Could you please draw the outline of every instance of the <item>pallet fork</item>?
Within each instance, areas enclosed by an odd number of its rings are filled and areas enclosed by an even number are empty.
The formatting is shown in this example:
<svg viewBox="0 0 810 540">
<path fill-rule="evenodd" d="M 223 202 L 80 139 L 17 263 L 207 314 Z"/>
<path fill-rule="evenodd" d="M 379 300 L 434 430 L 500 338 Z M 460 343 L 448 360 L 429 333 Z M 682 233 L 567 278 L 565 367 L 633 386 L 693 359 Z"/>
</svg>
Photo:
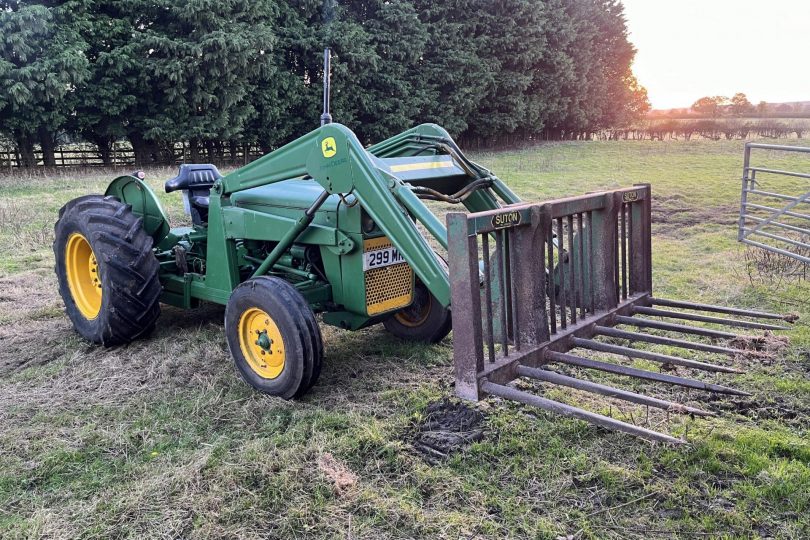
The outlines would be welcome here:
<svg viewBox="0 0 810 540">
<path fill-rule="evenodd" d="M 716 373 L 740 373 L 736 368 L 633 348 L 632 344 L 649 343 L 732 356 L 742 352 L 734 347 L 668 337 L 637 331 L 646 328 L 719 340 L 736 339 L 736 334 L 711 328 L 660 321 L 673 319 L 750 329 L 783 330 L 789 327 L 764 321 L 790 320 L 783 315 L 658 298 L 652 294 L 651 220 L 651 190 L 649 184 L 634 187 L 476 213 L 449 213 L 447 219 L 453 319 L 456 395 L 474 401 L 489 395 L 511 400 L 659 442 L 681 444 L 684 440 L 517 389 L 509 383 L 521 378 L 606 396 L 671 412 L 710 417 L 712 412 L 557 373 L 555 366 L 566 365 L 723 394 L 745 396 L 747 392 L 695 379 L 630 367 L 583 356 L 581 351 L 605 353 Z M 598 340 L 600 336 L 627 341 L 627 346 Z M 700 314 L 706 312 L 734 316 L 730 318 Z"/>
</svg>

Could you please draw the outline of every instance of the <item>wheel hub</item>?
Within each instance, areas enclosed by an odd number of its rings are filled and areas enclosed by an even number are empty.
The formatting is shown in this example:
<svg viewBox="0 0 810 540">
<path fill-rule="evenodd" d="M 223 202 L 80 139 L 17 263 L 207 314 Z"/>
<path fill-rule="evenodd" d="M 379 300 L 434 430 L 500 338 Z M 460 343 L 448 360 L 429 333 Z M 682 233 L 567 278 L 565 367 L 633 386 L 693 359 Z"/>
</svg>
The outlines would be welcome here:
<svg viewBox="0 0 810 540">
<path fill-rule="evenodd" d="M 238 325 L 240 348 L 243 355 L 251 369 L 262 378 L 271 379 L 278 377 L 284 369 L 285 361 L 285 350 L 283 338 L 277 325 L 267 313 L 259 308 L 254 307 L 246 310 L 240 318 Z"/>
</svg>

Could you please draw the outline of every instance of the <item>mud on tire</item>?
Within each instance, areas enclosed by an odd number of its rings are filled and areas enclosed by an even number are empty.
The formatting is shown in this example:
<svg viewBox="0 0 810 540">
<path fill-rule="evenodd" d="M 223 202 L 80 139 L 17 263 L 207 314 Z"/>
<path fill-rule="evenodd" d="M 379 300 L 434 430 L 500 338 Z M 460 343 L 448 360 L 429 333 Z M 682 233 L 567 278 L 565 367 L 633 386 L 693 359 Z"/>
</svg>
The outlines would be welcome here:
<svg viewBox="0 0 810 540">
<path fill-rule="evenodd" d="M 90 341 L 108 346 L 127 343 L 151 331 L 160 313 L 159 301 L 161 290 L 159 279 L 159 264 L 152 250 L 154 240 L 143 230 L 143 219 L 132 213 L 131 207 L 112 197 L 92 195 L 74 199 L 61 208 L 55 228 L 54 252 L 59 291 L 65 305 L 66 312 L 78 333 Z"/>
</svg>

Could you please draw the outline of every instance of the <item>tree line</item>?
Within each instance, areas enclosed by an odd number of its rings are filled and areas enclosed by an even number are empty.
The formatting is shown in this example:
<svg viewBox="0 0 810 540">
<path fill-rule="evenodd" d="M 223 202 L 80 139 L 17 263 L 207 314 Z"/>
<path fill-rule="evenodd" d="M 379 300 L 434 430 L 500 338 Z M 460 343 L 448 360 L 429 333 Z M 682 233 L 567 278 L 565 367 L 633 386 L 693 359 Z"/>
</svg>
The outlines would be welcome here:
<svg viewBox="0 0 810 540">
<path fill-rule="evenodd" d="M 784 103 L 769 103 L 765 101 L 761 101 L 755 105 L 751 103 L 745 93 L 738 92 L 730 98 L 725 96 L 704 96 L 695 101 L 690 108 L 662 110 L 654 110 L 649 113 L 649 117 L 654 118 L 668 117 L 673 118 L 686 118 L 698 116 L 708 118 L 746 117 L 797 118 L 805 118 L 810 117 L 810 102 Z"/>
<path fill-rule="evenodd" d="M 132 145 L 137 165 L 169 160 L 177 142 L 185 142 L 192 160 L 213 159 L 240 146 L 257 146 L 265 153 L 318 126 L 323 76 L 321 49 L 326 45 L 334 49 L 332 111 L 335 120 L 350 126 L 366 144 L 425 121 L 438 122 L 467 144 L 490 146 L 534 138 L 571 139 L 601 130 L 628 126 L 649 110 L 646 90 L 637 83 L 630 68 L 636 50 L 629 44 L 622 4 L 617 0 L 323 0 L 113 0 L 22 1 L 0 0 L 0 135 L 11 144 L 25 166 L 36 165 L 35 149 L 40 149 L 44 165 L 55 165 L 55 147 L 71 140 L 95 144 L 102 160 L 109 165 L 114 142 L 125 140 Z"/>
</svg>

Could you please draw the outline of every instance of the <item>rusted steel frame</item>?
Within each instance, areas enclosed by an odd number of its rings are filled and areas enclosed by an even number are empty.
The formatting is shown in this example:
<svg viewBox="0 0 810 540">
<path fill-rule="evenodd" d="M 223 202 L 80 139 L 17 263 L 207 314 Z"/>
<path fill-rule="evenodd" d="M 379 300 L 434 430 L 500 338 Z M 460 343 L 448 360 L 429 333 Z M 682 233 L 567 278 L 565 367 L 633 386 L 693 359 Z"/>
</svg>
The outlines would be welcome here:
<svg viewBox="0 0 810 540">
<path fill-rule="evenodd" d="M 613 282 L 615 289 L 615 294 L 618 302 L 622 299 L 621 282 L 621 259 L 622 259 L 620 251 L 621 236 L 618 229 L 619 225 L 619 215 L 621 214 L 623 206 L 619 199 L 615 197 L 616 200 L 614 205 L 616 210 L 614 215 L 615 219 L 614 228 L 616 232 L 613 241 L 613 257 L 614 269 Z"/>
<path fill-rule="evenodd" d="M 751 394 L 743 391 L 694 379 L 687 378 L 620 365 L 585 358 L 567 353 L 552 351 L 546 351 L 545 355 L 548 362 L 557 362 L 584 368 L 597 370 L 647 380 L 718 393 L 743 396 L 750 396 Z"/>
<path fill-rule="evenodd" d="M 739 349 L 717 346 L 703 343 L 677 339 L 637 332 L 631 332 L 611 327 L 599 326 L 595 326 L 594 330 L 596 334 L 623 339 L 670 346 L 707 352 L 730 355 L 735 355 L 740 353 Z"/>
<path fill-rule="evenodd" d="M 554 219 L 581 212 L 595 211 L 605 209 L 613 199 L 617 197 L 619 201 L 628 193 L 632 193 L 636 195 L 636 200 L 644 200 L 650 197 L 650 193 L 649 188 L 645 185 L 602 192 L 596 192 L 578 196 L 553 200 L 543 204 L 548 205 L 551 218 Z"/>
<path fill-rule="evenodd" d="M 601 352 L 616 354 L 633 358 L 637 358 L 644 359 L 665 364 L 672 364 L 706 371 L 732 373 L 741 373 L 741 371 L 730 367 L 700 362 L 673 356 L 604 343 L 589 339 L 574 337 L 570 340 L 574 347 L 579 347 Z"/>
<path fill-rule="evenodd" d="M 482 252 L 484 279 L 484 316 L 486 323 L 484 337 L 487 349 L 487 353 L 489 362 L 494 362 L 495 358 L 495 350 L 494 343 L 495 339 L 494 334 L 492 314 L 492 298 L 490 258 L 489 233 L 485 233 L 481 235 L 482 241 Z"/>
<path fill-rule="evenodd" d="M 551 333 L 556 335 L 557 329 L 556 298 L 554 280 L 554 264 L 553 255 L 554 247 L 552 226 L 547 227 L 546 244 L 547 242 L 548 270 L 549 282 L 548 287 L 549 303 L 550 321 Z"/>
<path fill-rule="evenodd" d="M 568 231 L 567 235 L 568 239 L 568 260 L 570 271 L 569 279 L 571 320 L 572 324 L 576 324 L 577 320 L 577 302 L 578 298 L 576 285 L 577 281 L 576 271 L 576 267 L 574 263 L 575 254 L 574 252 L 575 248 L 573 239 L 574 237 L 574 220 L 573 215 L 568 215 L 567 218 Z"/>
<path fill-rule="evenodd" d="M 563 220 L 561 216 L 556 219 L 557 235 L 557 247 L 558 259 L 559 279 L 559 291 L 560 325 L 562 329 L 567 329 L 567 316 L 566 312 L 567 304 L 567 299 L 565 279 L 565 265 L 563 264 L 565 251 L 565 246 L 563 226 Z"/>
<path fill-rule="evenodd" d="M 594 305 L 595 311 L 608 311 L 619 305 L 619 296 L 617 292 L 617 274 L 616 270 L 618 233 L 617 227 L 618 213 L 617 196 L 604 196 L 604 208 L 592 212 L 592 245 L 595 249 L 591 252 L 591 265 L 593 269 L 592 281 L 594 288 Z"/>
<path fill-rule="evenodd" d="M 579 288 L 580 294 L 578 298 L 578 301 L 580 305 L 580 316 L 583 320 L 586 316 L 585 293 L 585 250 L 584 252 L 585 236 L 583 222 L 583 213 L 577 213 L 577 227 L 579 240 L 578 245 L 579 256 L 577 257 L 579 262 Z"/>
<path fill-rule="evenodd" d="M 456 392 L 460 397 L 471 400 L 479 400 L 478 374 L 484 367 L 483 344 L 477 240 L 477 234 L 469 235 L 467 215 L 463 213 L 451 213 L 447 215 L 449 245 L 457 247 L 449 252 L 449 271 L 454 280 L 451 289 L 451 302 L 453 307 L 454 327 L 455 336 L 453 340 Z"/>
<path fill-rule="evenodd" d="M 647 302 L 646 295 L 638 294 L 623 302 L 615 308 L 608 311 L 599 312 L 594 316 L 581 320 L 575 325 L 570 325 L 565 329 L 560 329 L 552 338 L 539 343 L 532 347 L 527 347 L 518 355 L 512 355 L 506 358 L 499 355 L 494 363 L 487 363 L 479 375 L 480 379 L 486 378 L 493 382 L 505 384 L 516 378 L 515 367 L 520 364 L 535 368 L 545 363 L 544 354 L 545 350 L 566 351 L 570 349 L 570 338 L 574 336 L 582 338 L 593 338 L 595 325 L 610 326 L 616 314 L 626 314 L 631 312 L 634 304 L 643 304 Z"/>
<path fill-rule="evenodd" d="M 622 315 L 617 315 L 615 319 L 615 324 L 620 324 L 651 328 L 676 332 L 693 334 L 708 337 L 723 339 L 734 339 L 742 336 L 733 333 L 686 325 L 684 325 Z"/>
<path fill-rule="evenodd" d="M 466 222 L 468 235 L 481 234 L 488 232 L 494 232 L 501 229 L 494 226 L 492 222 L 492 217 L 512 211 L 520 213 L 520 223 L 528 223 L 530 220 L 531 208 L 538 203 L 522 203 L 515 205 L 510 205 L 502 208 L 469 214 L 464 214 L 468 222 Z"/>
<path fill-rule="evenodd" d="M 629 204 L 622 202 L 620 205 L 620 210 L 619 217 L 620 223 L 619 246 L 619 262 L 618 266 L 619 272 L 619 283 L 622 299 L 626 299 L 628 290 L 627 277 L 628 272 L 627 255 L 627 233 L 628 231 L 626 214 L 627 216 Z"/>
<path fill-rule="evenodd" d="M 638 314 L 663 317 L 689 320 L 699 322 L 711 323 L 737 327 L 756 329 L 781 330 L 789 329 L 789 327 L 778 325 L 747 321 L 699 315 L 697 314 L 664 310 L 642 306 L 636 306 L 633 311 Z"/>
<path fill-rule="evenodd" d="M 699 416 L 716 416 L 714 413 L 685 405 L 605 385 L 560 374 L 550 370 L 518 366 L 517 371 L 518 375 L 538 380 L 619 399 L 637 404 L 644 405 L 682 414 L 691 414 Z"/>
<path fill-rule="evenodd" d="M 641 437 L 653 441 L 674 444 L 683 444 L 685 441 L 657 432 L 588 411 L 562 403 L 521 391 L 511 387 L 485 381 L 482 385 L 482 390 L 490 394 L 536 407 L 562 415 L 579 419 L 597 425 Z"/>
<path fill-rule="evenodd" d="M 589 246 L 588 251 L 590 263 L 589 265 L 589 282 L 590 304 L 590 312 L 592 315 L 596 313 L 595 300 L 595 288 L 594 281 L 595 277 L 594 270 L 594 256 L 593 223 L 593 212 L 587 212 L 588 220 L 588 244 Z"/>
<path fill-rule="evenodd" d="M 531 208 L 531 225 L 512 228 L 510 243 L 511 252 L 515 255 L 510 270 L 512 281 L 513 330 L 516 350 L 521 353 L 527 348 L 534 347 L 541 343 L 548 342 L 550 338 L 546 306 L 546 275 L 544 271 L 544 244 L 551 222 L 546 210 L 540 206 Z"/>
<path fill-rule="evenodd" d="M 507 308 L 508 300 L 506 293 L 506 278 L 504 270 L 505 265 L 504 260 L 507 254 L 504 249 L 504 244 L 502 236 L 504 230 L 500 230 L 495 232 L 497 260 L 497 271 L 500 303 L 499 323 L 500 333 L 500 341 L 502 349 L 502 355 L 509 356 Z"/>
<path fill-rule="evenodd" d="M 689 309 L 750 317 L 783 320 L 784 316 L 779 314 L 752 310 L 748 310 L 735 308 L 683 301 L 679 301 L 654 297 L 650 297 L 650 304 L 675 308 Z"/>
<path fill-rule="evenodd" d="M 652 292 L 652 259 L 651 236 L 651 201 L 649 184 L 638 184 L 638 188 L 643 189 L 646 196 L 641 200 L 631 205 L 631 224 L 630 281 L 629 285 L 631 293 L 646 292 Z"/>
<path fill-rule="evenodd" d="M 509 319 L 509 332 L 515 347 L 515 351 L 520 352 L 520 331 L 518 330 L 520 323 L 518 316 L 518 310 L 516 294 L 518 288 L 521 284 L 515 282 L 513 271 L 515 267 L 515 250 L 512 245 L 512 238 L 518 228 L 504 229 L 503 235 L 504 247 L 506 254 L 504 261 L 504 276 L 506 276 L 506 288 L 508 291 L 506 298 L 506 308 Z M 528 280 L 534 278 L 534 276 L 528 276 Z"/>
</svg>

